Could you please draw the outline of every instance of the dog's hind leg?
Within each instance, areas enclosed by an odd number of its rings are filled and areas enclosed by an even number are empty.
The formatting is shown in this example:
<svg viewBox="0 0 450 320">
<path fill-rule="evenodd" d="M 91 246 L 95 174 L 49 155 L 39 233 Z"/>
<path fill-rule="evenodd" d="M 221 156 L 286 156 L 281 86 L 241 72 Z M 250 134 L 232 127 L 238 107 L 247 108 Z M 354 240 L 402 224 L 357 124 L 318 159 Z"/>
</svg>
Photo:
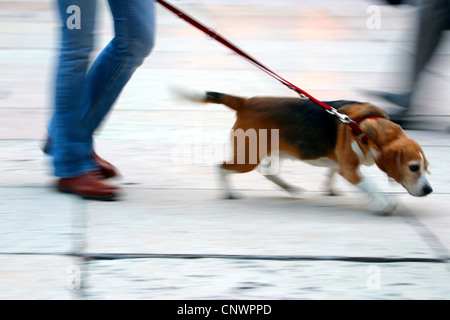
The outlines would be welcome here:
<svg viewBox="0 0 450 320">
<path fill-rule="evenodd" d="M 227 199 L 235 199 L 240 198 L 231 190 L 230 186 L 228 176 L 233 173 L 244 173 L 249 172 L 255 169 L 259 164 L 232 164 L 224 162 L 223 164 L 219 166 L 219 176 L 221 188 L 224 192 L 224 197 Z"/>
<path fill-rule="evenodd" d="M 303 189 L 288 183 L 278 175 L 276 174 L 272 174 L 274 175 L 264 175 L 264 177 L 288 192 L 293 196 L 295 197 L 296 196 L 303 191 L 305 191 Z"/>
<path fill-rule="evenodd" d="M 222 166 L 219 166 L 219 178 L 220 186 L 224 193 L 224 198 L 229 199 L 236 199 L 238 198 L 231 190 L 228 177 L 234 171 L 224 168 L 224 165 L 220 165 Z"/>
</svg>

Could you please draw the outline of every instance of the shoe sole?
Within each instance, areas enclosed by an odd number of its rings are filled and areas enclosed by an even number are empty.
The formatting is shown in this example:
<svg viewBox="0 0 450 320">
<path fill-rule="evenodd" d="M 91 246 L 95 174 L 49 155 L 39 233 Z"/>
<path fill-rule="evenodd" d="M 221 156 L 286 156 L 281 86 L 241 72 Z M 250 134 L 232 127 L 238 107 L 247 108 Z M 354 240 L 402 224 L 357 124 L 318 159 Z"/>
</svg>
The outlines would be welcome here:
<svg viewBox="0 0 450 320">
<path fill-rule="evenodd" d="M 57 186 L 57 190 L 62 193 L 71 194 L 79 196 L 84 199 L 90 200 L 107 201 L 113 201 L 117 200 L 118 195 L 117 194 L 103 195 L 96 195 L 80 193 L 76 193 L 70 190 Z"/>
</svg>

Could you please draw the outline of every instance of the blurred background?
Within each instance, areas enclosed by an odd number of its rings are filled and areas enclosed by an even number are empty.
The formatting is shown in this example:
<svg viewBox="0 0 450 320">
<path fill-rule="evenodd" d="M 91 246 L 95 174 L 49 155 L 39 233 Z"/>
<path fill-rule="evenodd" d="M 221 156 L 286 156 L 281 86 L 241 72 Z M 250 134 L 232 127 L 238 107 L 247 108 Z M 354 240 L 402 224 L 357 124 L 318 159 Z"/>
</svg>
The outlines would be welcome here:
<svg viewBox="0 0 450 320">
<path fill-rule="evenodd" d="M 293 92 L 158 5 L 156 45 L 153 52 L 136 72 L 96 136 L 96 150 L 120 169 L 124 177 L 116 182 L 124 189 L 124 200 L 112 203 L 92 203 L 54 192 L 49 160 L 39 150 L 46 136 L 46 126 L 53 107 L 53 88 L 59 37 L 55 1 L 20 1 L 0 2 L 0 298 L 26 299 L 81 298 L 185 299 L 386 298 L 448 298 L 450 275 L 445 263 L 397 264 L 378 264 L 382 289 L 374 291 L 367 285 L 369 264 L 362 262 L 351 263 L 333 260 L 306 262 L 301 259 L 286 262 L 283 257 L 317 256 L 404 257 L 447 259 L 450 242 L 446 206 L 449 202 L 449 151 L 450 43 L 445 32 L 432 59 L 425 67 L 408 116 L 407 134 L 423 145 L 431 166 L 434 194 L 424 199 L 411 198 L 399 185 L 388 184 L 386 176 L 375 168 L 364 169 L 365 173 L 378 183 L 384 193 L 398 196 L 403 204 L 396 216 L 385 219 L 367 214 L 364 197 L 343 180 L 337 182 L 342 197 L 325 197 L 323 193 L 324 170 L 288 160 L 282 167 L 282 177 L 306 190 L 302 199 L 292 199 L 255 172 L 232 178 L 243 199 L 230 202 L 221 200 L 215 165 L 225 159 L 229 131 L 234 121 L 234 113 L 222 106 L 193 104 L 176 100 L 168 89 L 172 86 L 223 92 L 244 96 L 296 96 Z M 402 111 L 398 106 L 364 91 L 399 92 L 407 91 L 415 49 L 418 7 L 410 5 L 392 6 L 382 1 L 336 0 L 262 0 L 173 0 L 174 4 L 214 29 L 282 76 L 321 100 L 350 100 L 369 101 L 391 113 Z M 109 42 L 114 33 L 107 1 L 99 1 L 100 8 L 97 23 L 96 54 Z M 84 260 L 77 256 L 108 254 L 116 257 L 125 254 L 149 255 L 141 259 Z M 255 259 L 218 259 L 208 255 L 241 255 Z M 206 255 L 200 260 L 176 259 L 177 254 Z M 256 258 L 270 255 L 268 261 Z"/>
</svg>

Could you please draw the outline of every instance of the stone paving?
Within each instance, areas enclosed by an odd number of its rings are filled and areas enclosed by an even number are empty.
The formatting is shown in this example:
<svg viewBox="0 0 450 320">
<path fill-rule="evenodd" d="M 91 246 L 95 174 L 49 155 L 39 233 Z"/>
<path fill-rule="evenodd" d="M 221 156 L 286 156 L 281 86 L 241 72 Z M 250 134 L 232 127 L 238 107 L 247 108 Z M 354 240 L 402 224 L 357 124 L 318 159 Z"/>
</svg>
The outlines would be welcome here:
<svg viewBox="0 0 450 320">
<path fill-rule="evenodd" d="M 99 154 L 119 167 L 124 177 L 115 181 L 124 191 L 121 201 L 108 203 L 87 201 L 55 192 L 48 159 L 40 152 L 51 107 L 51 92 L 57 44 L 57 23 L 52 1 L 2 1 L 0 19 L 0 299 L 446 299 L 450 298 L 449 237 L 450 223 L 447 206 L 450 202 L 449 175 L 450 146 L 448 133 L 450 72 L 450 44 L 445 38 L 434 61 L 427 69 L 414 113 L 424 120 L 416 130 L 407 130 L 408 134 L 422 144 L 429 160 L 434 193 L 425 198 L 412 198 L 398 185 L 389 184 L 385 176 L 375 167 L 363 170 L 388 196 L 397 197 L 401 203 L 397 213 L 389 218 L 368 214 L 365 196 L 343 180 L 338 180 L 340 197 L 328 197 L 323 193 L 324 170 L 288 160 L 282 165 L 282 176 L 306 190 L 300 197 L 294 198 L 279 190 L 256 172 L 234 177 L 232 182 L 242 198 L 234 201 L 221 200 L 215 165 L 225 158 L 229 130 L 234 122 L 234 113 L 222 106 L 190 104 L 174 99 L 168 88 L 178 85 L 201 90 L 212 90 L 247 96 L 259 95 L 290 96 L 295 95 L 277 82 L 163 9 L 158 7 L 157 44 L 153 53 L 136 73 L 96 137 L 96 148 Z M 190 0 L 174 3 L 214 28 L 288 79 L 322 100 L 344 99 L 368 101 L 360 89 L 402 90 L 411 44 L 414 8 L 406 6 L 396 8 L 381 5 L 381 29 L 367 28 L 368 6 L 381 4 L 368 1 L 319 1 Z M 98 28 L 98 50 L 108 41 L 112 33 L 108 10 L 102 2 Z M 372 101 L 384 109 L 394 108 L 380 101 Z"/>
</svg>

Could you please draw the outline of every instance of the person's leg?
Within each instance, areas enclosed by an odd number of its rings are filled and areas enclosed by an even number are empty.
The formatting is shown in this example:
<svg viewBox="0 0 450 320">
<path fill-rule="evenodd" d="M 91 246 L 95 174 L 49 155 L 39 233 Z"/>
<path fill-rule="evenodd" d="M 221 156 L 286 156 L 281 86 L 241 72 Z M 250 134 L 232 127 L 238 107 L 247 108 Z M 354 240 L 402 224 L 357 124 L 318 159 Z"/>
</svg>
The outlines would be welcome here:
<svg viewBox="0 0 450 320">
<path fill-rule="evenodd" d="M 84 90 L 86 75 L 89 63 L 89 56 L 93 46 L 93 33 L 95 18 L 96 0 L 79 2 L 76 6 L 67 1 L 57 1 L 58 9 L 61 20 L 61 41 L 60 58 L 58 62 L 55 96 L 55 110 L 48 126 L 48 135 L 42 149 L 45 154 L 55 155 L 54 139 L 58 140 L 56 150 L 56 172 L 69 172 L 60 176 L 73 176 L 72 172 L 81 172 L 81 169 L 69 170 L 65 168 L 66 164 L 73 162 L 71 166 L 82 165 L 82 161 L 77 161 L 77 156 L 72 153 L 80 148 L 74 148 L 68 140 L 68 132 L 80 118 L 83 110 L 79 97 Z M 93 157 L 94 162 L 99 168 L 102 175 L 106 178 L 113 177 L 119 174 L 116 168 L 93 152 L 85 169 L 95 168 L 90 163 Z M 93 149 L 90 141 L 83 149 L 88 150 Z M 74 27 L 74 31 L 68 27 Z M 77 21 L 72 20 L 74 16 Z"/>
<path fill-rule="evenodd" d="M 115 37 L 100 54 L 90 69 L 86 81 L 82 102 L 84 109 L 81 117 L 80 124 L 91 137 L 100 124 L 135 71 L 140 66 L 151 51 L 154 45 L 155 15 L 154 0 L 108 0 L 114 20 Z"/>
<path fill-rule="evenodd" d="M 448 0 L 426 0 L 421 2 L 419 9 L 419 26 L 416 39 L 415 55 L 413 63 L 412 74 L 410 86 L 410 92 L 414 91 L 420 76 L 425 67 L 429 62 L 439 43 L 448 18 Z"/>
<path fill-rule="evenodd" d="M 95 21 L 96 0 L 78 0 L 75 5 L 79 8 L 80 28 L 70 29 L 67 22 L 74 12 L 69 8 L 74 4 L 69 0 L 57 0 L 61 24 L 61 44 L 55 82 L 55 109 L 48 129 L 51 140 L 51 147 L 45 150 L 53 156 L 54 172 L 57 177 L 71 177 L 96 168 L 92 158 L 92 140 L 77 126 L 82 109 L 80 102 L 80 97 L 83 93 L 85 86 L 86 74 L 89 64 L 89 57 L 93 47 L 93 33 Z"/>
<path fill-rule="evenodd" d="M 107 113 L 134 72 L 142 63 L 153 47 L 155 23 L 154 0 L 110 0 L 109 2 L 114 19 L 115 37 L 99 55 L 86 76 L 89 54 L 92 49 L 95 14 L 95 0 L 86 0 L 79 2 L 82 21 L 82 25 L 79 33 L 73 33 L 66 27 L 65 22 L 70 15 L 66 13 L 69 4 L 67 0 L 62 0 L 58 3 L 63 24 L 63 41 L 60 62 L 58 69 L 56 100 L 56 111 L 49 126 L 50 143 L 46 151 L 54 156 L 55 175 L 63 178 L 72 177 L 82 173 L 98 169 L 98 164 L 93 156 L 92 135 Z"/>
<path fill-rule="evenodd" d="M 400 120 L 404 115 L 408 113 L 414 98 L 414 94 L 417 89 L 420 77 L 425 67 L 431 59 L 441 39 L 442 33 L 445 29 L 449 17 L 448 0 L 423 0 L 418 2 L 418 17 L 417 32 L 416 36 L 410 80 L 404 93 L 399 94 L 395 93 L 375 91 L 368 91 L 369 94 L 375 95 L 406 109 L 401 113 L 392 115 L 393 120 Z"/>
</svg>

